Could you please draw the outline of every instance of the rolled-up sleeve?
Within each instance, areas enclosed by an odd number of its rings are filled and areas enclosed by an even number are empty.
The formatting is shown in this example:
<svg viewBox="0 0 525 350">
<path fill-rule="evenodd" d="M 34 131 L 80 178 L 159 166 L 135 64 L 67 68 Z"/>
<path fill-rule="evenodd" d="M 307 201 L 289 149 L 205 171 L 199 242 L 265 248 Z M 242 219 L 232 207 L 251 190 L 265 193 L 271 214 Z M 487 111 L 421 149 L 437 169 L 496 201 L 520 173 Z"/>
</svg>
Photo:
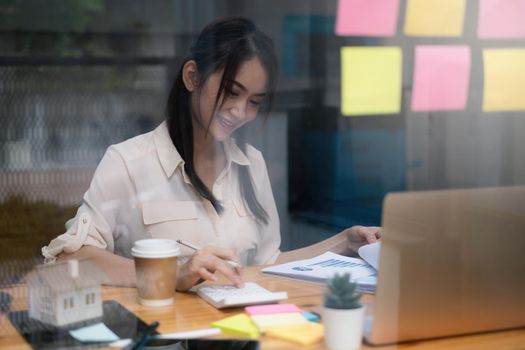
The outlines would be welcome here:
<svg viewBox="0 0 525 350">
<path fill-rule="evenodd" d="M 132 193 L 132 185 L 124 161 L 114 146 L 108 148 L 95 172 L 89 188 L 83 198 L 83 203 L 79 208 L 75 217 L 66 222 L 66 232 L 53 239 L 48 245 L 41 249 L 46 262 L 54 262 L 57 256 L 63 252 L 68 253 L 73 253 L 85 245 L 93 246 L 113 252 L 114 248 L 114 242 L 113 233 L 120 210 L 127 207 Z"/>
<path fill-rule="evenodd" d="M 261 204 L 268 214 L 268 225 L 261 224 L 259 240 L 256 252 L 252 262 L 255 265 L 266 265 L 275 263 L 276 260 L 280 253 L 279 247 L 281 243 L 280 224 L 279 218 L 266 164 L 260 152 L 250 147 L 248 152 L 252 161 L 251 167 L 251 171 L 258 194 L 258 198 Z"/>
</svg>

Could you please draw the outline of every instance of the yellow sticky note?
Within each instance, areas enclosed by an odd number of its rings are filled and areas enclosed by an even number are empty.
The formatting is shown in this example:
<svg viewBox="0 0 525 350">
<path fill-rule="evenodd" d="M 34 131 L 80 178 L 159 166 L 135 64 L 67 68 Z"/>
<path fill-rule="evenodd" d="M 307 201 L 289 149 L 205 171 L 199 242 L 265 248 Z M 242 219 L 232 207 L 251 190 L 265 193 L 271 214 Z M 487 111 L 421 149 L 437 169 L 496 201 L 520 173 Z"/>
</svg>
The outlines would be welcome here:
<svg viewBox="0 0 525 350">
<path fill-rule="evenodd" d="M 525 91 L 525 49 L 485 49 L 483 52 L 484 66 L 484 88 L 483 111 L 506 111 L 525 110 L 525 96 L 523 92 Z"/>
<path fill-rule="evenodd" d="M 271 328 L 287 326 L 299 324 L 303 324 L 308 322 L 304 316 L 300 313 L 295 312 L 291 313 L 270 314 L 264 315 L 252 315 L 251 318 L 260 331 L 264 333 Z"/>
<path fill-rule="evenodd" d="M 222 332 L 228 335 L 244 337 L 254 339 L 258 339 L 260 335 L 258 328 L 254 325 L 250 317 L 243 313 L 234 316 L 228 317 L 218 321 L 212 323 L 211 326 L 214 327 L 221 328 Z"/>
<path fill-rule="evenodd" d="M 324 334 L 324 328 L 321 324 L 312 322 L 308 322 L 300 325 L 289 326 L 269 329 L 266 333 L 267 336 L 269 336 L 287 340 L 293 342 L 303 345 L 309 345 L 318 342 L 323 338 Z"/>
<path fill-rule="evenodd" d="M 342 47 L 341 52 L 341 69 L 342 73 L 341 102 L 341 113 L 346 116 L 357 115 L 388 114 L 399 113 L 401 105 L 402 71 L 402 50 L 397 47 Z"/>
<path fill-rule="evenodd" d="M 463 31 L 464 20 L 465 14 L 466 0 L 407 0 L 404 32 L 406 35 L 417 36 L 442 36 L 449 37 L 460 36 Z"/>
</svg>

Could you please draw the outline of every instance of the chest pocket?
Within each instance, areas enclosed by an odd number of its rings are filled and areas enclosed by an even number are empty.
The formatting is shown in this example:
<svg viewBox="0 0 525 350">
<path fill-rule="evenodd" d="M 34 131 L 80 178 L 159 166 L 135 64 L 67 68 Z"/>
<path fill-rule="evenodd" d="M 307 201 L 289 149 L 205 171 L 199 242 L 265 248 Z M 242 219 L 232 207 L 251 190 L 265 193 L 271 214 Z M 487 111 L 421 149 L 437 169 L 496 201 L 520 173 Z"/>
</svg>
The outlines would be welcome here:
<svg viewBox="0 0 525 350">
<path fill-rule="evenodd" d="M 143 203 L 142 208 L 143 222 L 147 231 L 150 233 L 153 238 L 186 239 L 195 235 L 199 230 L 199 222 L 197 214 L 197 209 L 194 202 L 190 201 L 158 201 Z"/>
<path fill-rule="evenodd" d="M 238 232 L 242 233 L 242 236 L 237 238 L 236 245 L 238 257 L 243 265 L 249 265 L 253 263 L 253 259 L 257 251 L 258 241 L 259 235 L 255 217 L 242 201 L 236 201 L 232 201 L 234 212 L 234 223 L 230 226 Z"/>
</svg>

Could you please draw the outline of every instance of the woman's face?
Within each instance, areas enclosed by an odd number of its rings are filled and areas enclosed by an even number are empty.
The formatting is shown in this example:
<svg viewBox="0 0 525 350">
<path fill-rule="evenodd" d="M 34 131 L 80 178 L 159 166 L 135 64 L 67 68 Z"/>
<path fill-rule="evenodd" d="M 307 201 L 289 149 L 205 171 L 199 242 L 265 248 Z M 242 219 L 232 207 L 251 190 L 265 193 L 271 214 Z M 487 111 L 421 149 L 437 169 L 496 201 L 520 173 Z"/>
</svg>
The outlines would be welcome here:
<svg viewBox="0 0 525 350">
<path fill-rule="evenodd" d="M 242 63 L 233 82 L 231 91 L 225 90 L 219 101 L 218 110 L 213 110 L 216 98 L 223 72 L 222 70 L 211 74 L 203 86 L 200 94 L 194 94 L 194 108 L 197 107 L 197 112 L 194 118 L 194 128 L 200 128 L 204 131 L 210 126 L 208 132 L 216 141 L 223 141 L 231 136 L 233 131 L 239 128 L 243 125 L 255 119 L 261 104 L 267 93 L 267 73 L 258 58 L 253 58 Z"/>
</svg>

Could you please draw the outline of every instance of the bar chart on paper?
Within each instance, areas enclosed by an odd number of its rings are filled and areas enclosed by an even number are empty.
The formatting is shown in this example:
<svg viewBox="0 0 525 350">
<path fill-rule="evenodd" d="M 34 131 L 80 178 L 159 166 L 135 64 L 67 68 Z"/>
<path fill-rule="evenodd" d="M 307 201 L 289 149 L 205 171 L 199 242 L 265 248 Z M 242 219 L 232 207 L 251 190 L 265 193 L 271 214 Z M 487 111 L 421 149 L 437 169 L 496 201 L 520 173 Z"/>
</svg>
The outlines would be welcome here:
<svg viewBox="0 0 525 350">
<path fill-rule="evenodd" d="M 360 262 L 344 261 L 345 260 L 335 259 L 329 259 L 325 261 L 321 261 L 307 266 L 331 267 L 337 267 L 339 268 L 350 267 L 367 266 L 368 264 Z"/>
<path fill-rule="evenodd" d="M 352 281 L 357 282 L 362 292 L 375 292 L 377 270 L 363 259 L 349 257 L 329 252 L 327 252 L 316 257 L 309 259 L 295 261 L 266 268 L 261 271 L 264 273 L 286 277 L 299 279 L 312 282 L 323 283 L 329 278 L 337 273 L 341 274 L 350 273 Z"/>
</svg>

